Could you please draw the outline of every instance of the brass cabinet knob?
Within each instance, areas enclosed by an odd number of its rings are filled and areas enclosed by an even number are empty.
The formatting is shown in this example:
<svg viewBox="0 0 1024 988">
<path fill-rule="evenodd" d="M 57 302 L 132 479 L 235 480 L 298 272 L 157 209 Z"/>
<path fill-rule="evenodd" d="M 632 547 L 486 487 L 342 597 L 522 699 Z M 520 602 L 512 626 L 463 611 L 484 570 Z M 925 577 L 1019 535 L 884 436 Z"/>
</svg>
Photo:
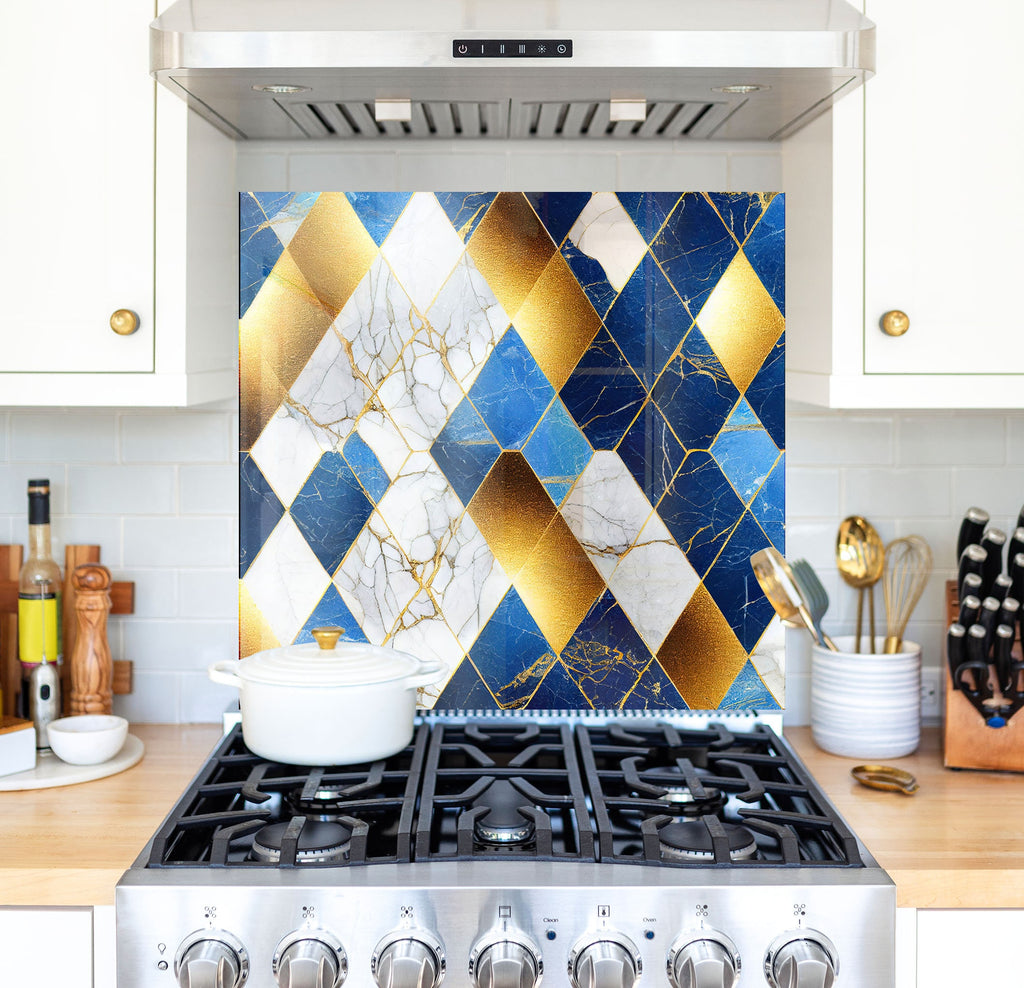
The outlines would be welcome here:
<svg viewBox="0 0 1024 988">
<path fill-rule="evenodd" d="M 139 327 L 140 323 L 138 315 L 133 311 L 126 309 L 118 309 L 110 316 L 110 327 L 118 335 L 125 336 L 133 334 Z"/>
<path fill-rule="evenodd" d="M 888 335 L 895 337 L 901 336 L 908 331 L 910 324 L 909 316 L 904 312 L 900 310 L 890 310 L 883 315 L 880 322 L 882 330 Z"/>
</svg>

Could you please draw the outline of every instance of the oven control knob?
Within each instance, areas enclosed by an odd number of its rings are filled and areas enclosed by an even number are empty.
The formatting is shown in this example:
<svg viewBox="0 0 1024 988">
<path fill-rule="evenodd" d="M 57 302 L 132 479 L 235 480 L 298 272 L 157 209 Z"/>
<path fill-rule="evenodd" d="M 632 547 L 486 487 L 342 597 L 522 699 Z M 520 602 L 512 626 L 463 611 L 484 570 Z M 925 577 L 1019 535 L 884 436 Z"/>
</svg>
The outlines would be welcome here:
<svg viewBox="0 0 1024 988">
<path fill-rule="evenodd" d="M 838 957 L 834 946 L 829 939 L 818 931 L 807 929 L 788 932 L 777 937 L 766 952 L 764 965 L 766 977 L 773 988 L 832 988 L 838 973 Z"/>
<path fill-rule="evenodd" d="M 738 953 L 732 941 L 720 933 L 703 932 L 699 937 L 679 938 L 670 951 L 668 961 L 668 974 L 674 988 L 732 988 L 737 982 L 741 966 Z"/>
<path fill-rule="evenodd" d="M 469 970 L 477 988 L 535 988 L 543 972 L 543 962 L 539 951 L 535 945 L 526 938 L 507 934 L 498 934 L 479 940 L 471 952 Z"/>
<path fill-rule="evenodd" d="M 177 951 L 174 970 L 180 988 L 239 988 L 246 980 L 249 970 L 248 956 L 243 945 L 232 934 L 213 929 L 194 932 L 182 942 Z"/>
<path fill-rule="evenodd" d="M 392 934 L 379 943 L 371 959 L 371 972 L 379 988 L 434 988 L 440 983 L 445 971 L 444 953 L 439 940 L 425 931 L 415 930 Z"/>
<path fill-rule="evenodd" d="M 641 972 L 642 966 L 639 952 L 633 943 L 624 935 L 603 933 L 597 937 L 578 942 L 571 952 L 569 959 L 569 973 L 573 988 L 633 988 Z"/>
<path fill-rule="evenodd" d="M 273 958 L 272 970 L 280 988 L 338 988 L 344 981 L 347 975 L 347 956 L 341 944 L 329 932 L 318 930 L 308 930 L 288 935 L 278 946 Z"/>
</svg>

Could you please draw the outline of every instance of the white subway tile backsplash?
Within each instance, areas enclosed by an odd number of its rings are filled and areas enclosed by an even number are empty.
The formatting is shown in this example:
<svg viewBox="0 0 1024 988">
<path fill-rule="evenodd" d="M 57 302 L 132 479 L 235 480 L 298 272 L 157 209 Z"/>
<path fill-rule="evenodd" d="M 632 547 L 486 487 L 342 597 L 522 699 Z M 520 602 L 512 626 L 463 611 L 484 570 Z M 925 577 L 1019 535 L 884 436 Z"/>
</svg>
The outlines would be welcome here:
<svg viewBox="0 0 1024 988">
<path fill-rule="evenodd" d="M 180 708 L 181 674 L 176 672 L 156 672 L 137 669 L 133 670 L 133 690 L 131 694 L 113 697 L 113 713 L 127 719 L 132 723 L 181 723 Z"/>
<path fill-rule="evenodd" d="M 890 417 L 876 416 L 859 416 L 840 417 L 834 413 L 827 415 L 794 415 L 790 413 L 787 419 L 786 439 L 788 467 L 796 466 L 834 464 L 838 466 L 871 465 L 888 465 L 893 463 L 893 425 Z"/>
<path fill-rule="evenodd" d="M 502 190 L 510 188 L 509 179 L 508 156 L 498 153 L 426 153 L 406 152 L 397 157 L 397 189 L 413 191 L 432 190 Z M 364 185 L 358 188 L 390 188 L 385 185 Z"/>
<path fill-rule="evenodd" d="M 240 190 L 257 191 L 287 191 L 291 188 L 288 178 L 289 155 L 271 152 L 261 149 L 251 151 L 245 146 L 238 149 L 236 157 L 236 178 L 237 186 Z"/>
<path fill-rule="evenodd" d="M 368 153 L 356 155 L 341 153 L 307 153 L 293 154 L 289 157 L 287 190 L 294 191 L 342 190 L 347 191 L 383 191 L 403 188 L 398 184 L 397 159 L 394 153 Z M 247 189 L 251 187 L 241 183 L 240 176 L 238 189 Z"/>
<path fill-rule="evenodd" d="M 787 484 L 787 518 L 795 516 L 803 516 L 815 518 L 839 518 L 840 498 L 839 471 L 832 469 L 802 468 L 792 468 L 787 464 L 786 480 Z"/>
<path fill-rule="evenodd" d="M 734 153 L 729 155 L 729 175 L 727 189 L 735 191 L 779 191 L 783 189 L 781 156 L 776 154 L 750 153 L 752 154 Z"/>
<path fill-rule="evenodd" d="M 236 465 L 228 463 L 223 465 L 209 466 L 181 466 L 180 471 L 180 507 L 182 514 L 221 514 L 238 515 L 238 470 Z"/>
<path fill-rule="evenodd" d="M 237 522 L 231 519 L 187 518 L 126 518 L 124 522 L 124 566 L 129 567 L 179 567 L 206 566 L 223 568 L 237 564 L 236 535 Z"/>
<path fill-rule="evenodd" d="M 176 508 L 176 468 L 172 466 L 141 466 L 113 464 L 84 466 L 73 465 L 68 468 L 68 511 L 73 514 L 129 515 L 144 514 L 148 515 L 173 513 Z"/>
<path fill-rule="evenodd" d="M 135 582 L 135 604 L 133 618 L 172 618 L 179 615 L 178 572 L 174 569 L 130 568 L 114 572 L 114 579 Z"/>
<path fill-rule="evenodd" d="M 834 519 L 806 521 L 794 519 L 791 515 L 786 527 L 786 557 L 791 558 L 802 558 L 818 569 L 834 567 L 834 549 L 839 519 L 838 514 Z"/>
<path fill-rule="evenodd" d="M 238 569 L 234 568 L 222 570 L 196 570 L 182 569 L 177 572 L 179 590 L 180 608 L 178 612 L 183 619 L 213 618 L 236 622 L 238 610 Z"/>
<path fill-rule="evenodd" d="M 1009 466 L 968 468 L 957 466 L 952 471 L 952 505 L 958 521 L 966 507 L 976 505 L 985 508 L 993 518 L 991 524 L 1004 530 L 1011 530 L 1024 501 L 1024 467 L 1021 460 L 1014 460 Z"/>
<path fill-rule="evenodd" d="M 123 461 L 127 463 L 154 463 L 227 462 L 230 448 L 227 432 L 223 427 L 223 413 L 180 411 L 171 413 L 145 414 L 124 414 L 121 420 L 121 449 Z"/>
<path fill-rule="evenodd" d="M 850 468 L 844 470 L 844 485 L 843 498 L 844 514 L 861 514 L 873 521 L 878 518 L 948 517 L 951 512 L 949 470 L 933 468 L 895 469 L 887 470 Z M 893 532 L 885 532 L 882 537 L 893 538 Z"/>
<path fill-rule="evenodd" d="M 181 674 L 181 695 L 180 722 L 185 723 L 206 723 L 219 721 L 227 708 L 238 701 L 238 691 L 233 688 L 213 683 L 205 673 L 196 673 L 186 672 Z"/>
<path fill-rule="evenodd" d="M 1013 464 L 1024 463 L 1024 415 L 1009 416 L 1007 431 L 1007 462 Z"/>
<path fill-rule="evenodd" d="M 728 157 L 724 154 L 682 154 L 667 152 L 663 153 L 623 153 L 618 156 L 618 180 L 617 189 L 643 191 L 708 191 L 726 188 L 728 183 Z"/>
<path fill-rule="evenodd" d="M 9 460 L 13 462 L 38 462 L 96 463 L 113 462 L 116 457 L 116 421 L 114 413 L 93 413 L 76 410 L 62 415 L 56 429 L 53 413 L 15 412 L 11 417 Z"/>
<path fill-rule="evenodd" d="M 67 498 L 65 481 L 67 468 L 63 463 L 48 462 L 50 463 L 14 464 L 0 464 L 0 514 L 17 517 L 27 517 L 27 483 L 29 479 L 49 478 L 51 493 L 51 510 L 53 514 L 63 513 L 66 509 Z"/>
<path fill-rule="evenodd" d="M 901 417 L 899 424 L 899 466 L 950 466 L 950 449 L 957 449 L 957 460 L 960 465 L 998 465 L 1005 462 L 1006 450 L 1006 422 L 1003 416 L 956 413 Z"/>
<path fill-rule="evenodd" d="M 124 657 L 132 661 L 135 669 L 149 671 L 205 671 L 211 663 L 238 657 L 237 622 L 158 620 L 143 619 L 126 623 L 124 630 Z"/>
<path fill-rule="evenodd" d="M 567 191 L 583 189 L 598 190 L 610 190 L 615 188 L 617 173 L 617 157 L 612 153 L 594 154 L 585 152 L 569 152 L 556 155 L 540 153 L 526 153 L 510 156 L 508 163 L 508 188 L 526 191 Z"/>
</svg>

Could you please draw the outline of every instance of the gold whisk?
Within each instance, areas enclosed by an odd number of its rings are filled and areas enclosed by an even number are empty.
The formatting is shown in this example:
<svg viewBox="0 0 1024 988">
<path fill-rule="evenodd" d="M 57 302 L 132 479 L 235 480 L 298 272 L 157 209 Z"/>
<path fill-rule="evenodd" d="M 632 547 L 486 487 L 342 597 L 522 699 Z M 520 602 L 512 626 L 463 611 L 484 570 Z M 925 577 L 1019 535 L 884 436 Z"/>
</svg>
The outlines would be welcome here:
<svg viewBox="0 0 1024 988">
<path fill-rule="evenodd" d="M 884 642 L 883 653 L 892 654 L 900 651 L 904 634 L 912 613 L 923 593 L 932 568 L 932 552 L 923 537 L 912 535 L 904 538 L 895 539 L 886 547 L 883 580 L 883 591 L 887 623 L 887 635 Z"/>
</svg>

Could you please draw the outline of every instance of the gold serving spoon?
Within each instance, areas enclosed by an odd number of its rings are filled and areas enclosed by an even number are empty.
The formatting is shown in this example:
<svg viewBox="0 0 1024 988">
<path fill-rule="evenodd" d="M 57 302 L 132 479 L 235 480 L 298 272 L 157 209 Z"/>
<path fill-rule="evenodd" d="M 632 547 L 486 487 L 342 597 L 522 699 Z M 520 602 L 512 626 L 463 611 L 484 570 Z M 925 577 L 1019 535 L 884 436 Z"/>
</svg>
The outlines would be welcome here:
<svg viewBox="0 0 1024 988">
<path fill-rule="evenodd" d="M 817 645 L 822 646 L 822 639 L 815 626 L 802 592 L 793 578 L 791 569 L 780 552 L 770 546 L 751 555 L 750 560 L 755 577 L 777 614 L 785 623 L 796 626 L 802 625 L 809 631 Z M 828 639 L 824 645 L 835 652 L 836 646 Z"/>
<path fill-rule="evenodd" d="M 869 652 L 875 653 L 875 630 L 873 588 L 883 574 L 885 553 L 882 541 L 876 529 L 862 516 L 850 516 L 841 521 L 836 544 L 836 558 L 838 571 L 845 582 L 859 591 L 857 613 L 855 651 L 859 653 L 863 626 L 863 605 L 866 592 L 868 600 L 869 624 Z"/>
</svg>

